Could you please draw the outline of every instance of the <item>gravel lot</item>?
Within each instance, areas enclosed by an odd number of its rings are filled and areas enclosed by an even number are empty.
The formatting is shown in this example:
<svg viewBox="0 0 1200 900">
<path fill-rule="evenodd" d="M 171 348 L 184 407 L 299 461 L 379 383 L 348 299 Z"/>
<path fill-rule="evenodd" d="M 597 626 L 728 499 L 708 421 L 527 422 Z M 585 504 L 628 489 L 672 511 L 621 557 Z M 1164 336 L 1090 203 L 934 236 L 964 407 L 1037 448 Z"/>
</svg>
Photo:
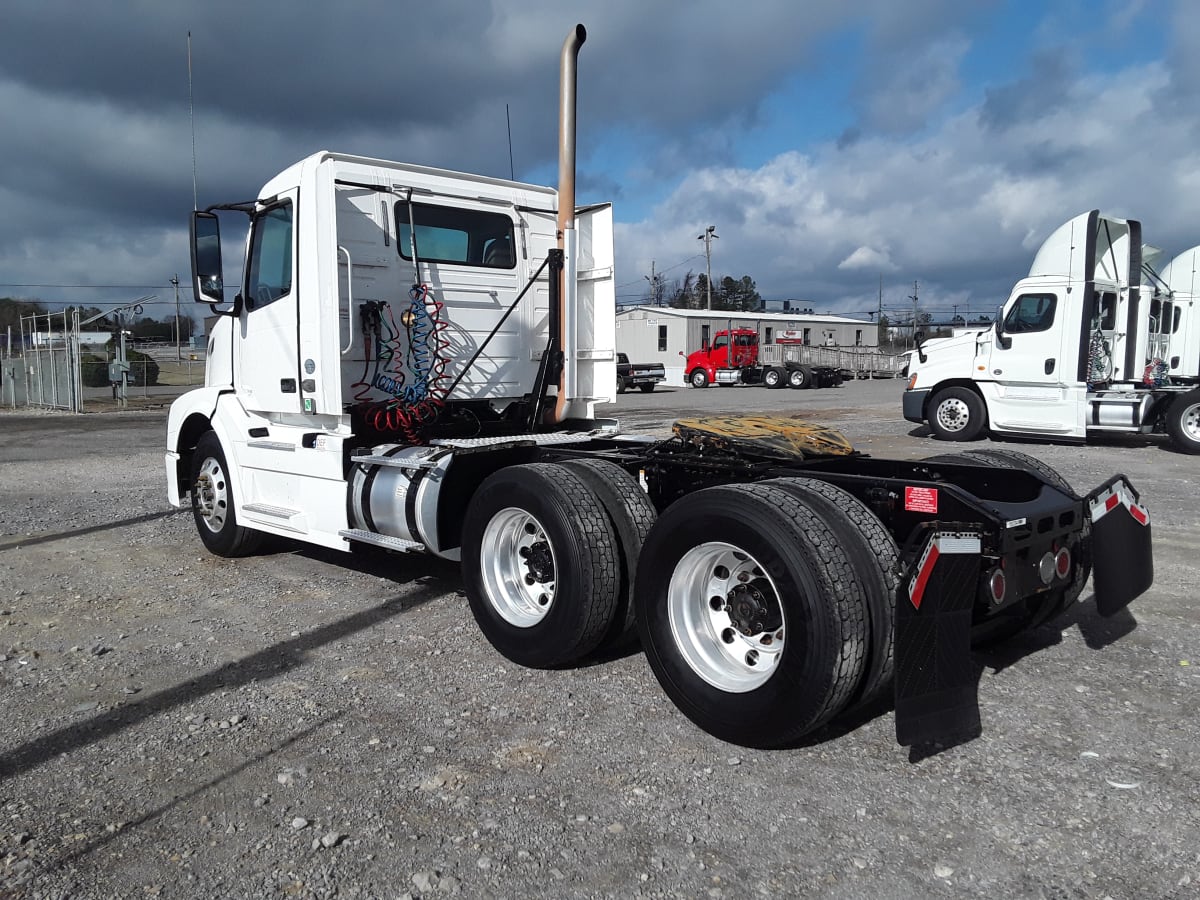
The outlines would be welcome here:
<svg viewBox="0 0 1200 900">
<path fill-rule="evenodd" d="M 1200 460 L 1142 442 L 1083 447 L 1007 444 L 1050 461 L 1080 490 L 1119 470 L 1129 474 L 1154 516 L 1157 583 L 1123 618 L 1098 619 L 1089 591 L 1066 619 L 980 658 L 981 738 L 920 759 L 894 743 L 892 714 L 837 724 L 801 749 L 753 752 L 721 743 L 692 727 L 662 695 L 640 652 L 555 673 L 522 670 L 492 652 L 471 621 L 457 568 L 431 559 L 340 554 L 279 542 L 255 558 L 228 561 L 205 554 L 188 515 L 166 507 L 162 460 L 165 408 L 89 415 L 0 412 L 0 897 L 259 897 L 869 896 L 1192 897 L 1200 894 L 1200 615 L 1195 594 L 1200 574 Z M 899 416 L 899 380 L 804 392 L 737 387 L 627 394 L 601 412 L 619 416 L 629 431 L 658 433 L 676 416 L 735 411 L 795 414 L 835 424 L 866 452 L 912 458 L 947 450 Z"/>
</svg>

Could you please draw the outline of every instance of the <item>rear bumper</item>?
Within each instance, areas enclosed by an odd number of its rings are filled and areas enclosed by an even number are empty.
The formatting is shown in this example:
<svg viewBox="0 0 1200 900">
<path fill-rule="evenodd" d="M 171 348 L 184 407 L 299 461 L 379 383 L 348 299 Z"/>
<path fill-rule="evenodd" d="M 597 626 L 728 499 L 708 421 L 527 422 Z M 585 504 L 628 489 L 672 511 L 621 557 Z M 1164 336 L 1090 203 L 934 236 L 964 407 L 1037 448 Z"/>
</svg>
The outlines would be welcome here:
<svg viewBox="0 0 1200 900">
<path fill-rule="evenodd" d="M 930 393 L 930 389 L 919 389 L 917 390 L 906 390 L 902 396 L 902 408 L 903 416 L 906 420 L 917 423 L 924 423 L 924 407 Z"/>
</svg>

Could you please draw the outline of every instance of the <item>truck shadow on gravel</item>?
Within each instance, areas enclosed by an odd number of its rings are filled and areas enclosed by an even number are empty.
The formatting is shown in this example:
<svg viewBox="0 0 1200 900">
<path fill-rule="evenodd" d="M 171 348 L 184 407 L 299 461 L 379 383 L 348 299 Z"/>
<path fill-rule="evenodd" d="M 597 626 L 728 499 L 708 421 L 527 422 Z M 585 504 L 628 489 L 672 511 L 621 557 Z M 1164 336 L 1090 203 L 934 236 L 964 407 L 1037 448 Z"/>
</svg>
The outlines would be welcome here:
<svg viewBox="0 0 1200 900">
<path fill-rule="evenodd" d="M 1078 603 L 1057 619 L 993 645 L 973 650 L 975 689 L 971 707 L 960 712 L 964 730 L 941 741 L 910 746 L 909 763 L 916 763 L 969 742 L 980 736 L 983 730 L 978 703 L 978 687 L 984 672 L 989 669 L 995 674 L 1015 665 L 1026 658 L 1061 643 L 1064 632 L 1076 626 L 1087 647 L 1093 650 L 1102 649 L 1129 634 L 1137 628 L 1137 621 L 1128 608 L 1123 608 L 1107 619 L 1097 612 L 1094 596 Z M 837 717 L 823 729 L 797 742 L 794 747 L 808 747 L 823 744 L 847 735 L 873 720 L 894 711 L 894 701 L 889 693 L 882 698 Z"/>
<path fill-rule="evenodd" d="M 69 726 L 63 727 L 20 745 L 0 756 L 0 783 L 37 767 L 54 758 L 98 742 L 154 716 L 177 708 L 213 692 L 276 678 L 305 664 L 308 652 L 374 626 L 443 595 L 445 586 L 433 584 L 421 586 L 411 594 L 393 598 L 373 607 L 315 628 L 289 640 L 280 642 L 179 684 Z"/>
<path fill-rule="evenodd" d="M 171 516 L 185 513 L 190 514 L 190 509 L 169 509 L 156 512 L 77 529 L 10 540 L 0 544 L 0 552 L 25 547 L 83 536 L 103 531 L 116 529 L 161 519 Z"/>
</svg>

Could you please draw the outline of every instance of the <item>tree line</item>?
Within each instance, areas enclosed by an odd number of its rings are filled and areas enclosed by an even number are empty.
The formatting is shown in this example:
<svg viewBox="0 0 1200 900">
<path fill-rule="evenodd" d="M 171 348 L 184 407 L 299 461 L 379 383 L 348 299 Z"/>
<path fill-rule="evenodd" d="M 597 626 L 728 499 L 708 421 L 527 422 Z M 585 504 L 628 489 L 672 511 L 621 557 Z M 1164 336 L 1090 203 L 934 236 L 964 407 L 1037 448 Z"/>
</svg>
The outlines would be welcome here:
<svg viewBox="0 0 1200 900">
<path fill-rule="evenodd" d="M 119 326 L 132 333 L 134 340 L 152 342 L 175 342 L 175 318 L 172 314 L 157 320 L 149 316 L 139 316 L 125 322 L 123 326 L 117 321 L 117 316 L 106 316 L 85 327 L 88 331 L 116 330 Z M 20 329 L 21 318 L 51 314 L 50 330 L 62 330 L 62 309 L 51 309 L 43 302 L 36 300 L 26 300 L 8 297 L 0 297 L 0 336 L 11 326 L 15 341 Z M 181 315 L 179 319 L 180 341 L 187 341 L 195 330 L 195 324 L 189 316 Z M 79 306 L 81 321 L 103 313 L 102 308 L 91 306 Z M 44 330 L 44 318 L 38 324 L 39 330 Z"/>
<path fill-rule="evenodd" d="M 647 305 L 669 306 L 673 308 L 698 310 L 711 308 L 715 311 L 755 311 L 762 308 L 762 300 L 754 281 L 748 274 L 736 279 L 728 275 L 713 280 L 710 307 L 708 278 L 705 273 L 696 274 L 689 270 L 685 275 L 670 282 L 657 275 L 649 287 L 644 300 Z"/>
</svg>

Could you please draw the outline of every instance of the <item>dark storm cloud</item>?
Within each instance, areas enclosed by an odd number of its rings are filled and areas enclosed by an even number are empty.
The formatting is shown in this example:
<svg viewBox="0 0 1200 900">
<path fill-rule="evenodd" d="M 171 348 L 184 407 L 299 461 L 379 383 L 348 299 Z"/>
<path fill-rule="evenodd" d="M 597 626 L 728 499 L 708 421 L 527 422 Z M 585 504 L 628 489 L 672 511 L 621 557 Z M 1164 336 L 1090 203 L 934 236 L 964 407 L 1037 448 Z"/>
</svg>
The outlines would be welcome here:
<svg viewBox="0 0 1200 900">
<path fill-rule="evenodd" d="M 1062 48 L 1040 50 L 1030 61 L 1029 74 L 1005 85 L 987 89 L 980 113 L 981 123 L 990 130 L 1004 130 L 1024 121 L 1036 119 L 1063 107 L 1069 101 L 1070 89 L 1077 77 Z"/>
</svg>

